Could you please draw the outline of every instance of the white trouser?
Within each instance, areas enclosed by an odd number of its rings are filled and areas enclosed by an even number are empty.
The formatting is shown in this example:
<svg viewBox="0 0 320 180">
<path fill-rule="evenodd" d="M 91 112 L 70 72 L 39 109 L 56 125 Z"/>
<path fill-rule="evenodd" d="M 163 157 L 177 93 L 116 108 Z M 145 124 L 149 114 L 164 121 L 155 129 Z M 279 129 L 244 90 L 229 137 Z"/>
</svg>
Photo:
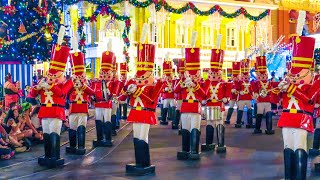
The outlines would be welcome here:
<svg viewBox="0 0 320 180">
<path fill-rule="evenodd" d="M 263 102 L 259 103 L 258 101 L 257 106 L 257 114 L 263 114 L 268 112 L 271 111 L 271 103 L 267 102 Z"/>
<path fill-rule="evenodd" d="M 284 148 L 289 148 L 295 151 L 296 150 L 300 148 L 305 150 L 306 152 L 307 150 L 307 136 L 308 132 L 306 130 L 297 128 L 282 128 L 282 132 L 284 145 Z"/>
<path fill-rule="evenodd" d="M 207 125 L 212 125 L 214 127 L 219 124 L 220 124 L 224 125 L 222 124 L 224 123 L 221 110 L 219 106 L 208 106 L 210 107 L 205 107 L 205 109 L 207 120 Z"/>
<path fill-rule="evenodd" d="M 138 138 L 140 140 L 144 140 L 148 145 L 148 137 L 150 126 L 150 124 L 140 123 L 133 123 L 133 134 L 134 138 Z"/>
<path fill-rule="evenodd" d="M 127 104 L 127 103 L 126 99 L 125 101 L 119 101 L 119 104 Z"/>
<path fill-rule="evenodd" d="M 87 123 L 87 114 L 85 113 L 71 113 L 69 117 L 69 121 L 70 129 L 77 130 L 77 129 L 79 126 L 83 126 L 86 127 Z"/>
<path fill-rule="evenodd" d="M 316 120 L 316 128 L 320 128 L 320 117 L 317 117 Z"/>
<path fill-rule="evenodd" d="M 251 100 L 241 100 L 239 101 L 238 102 L 238 106 L 239 110 L 242 110 L 243 111 L 245 106 L 247 106 L 248 109 L 251 108 Z"/>
<path fill-rule="evenodd" d="M 95 112 L 96 120 L 101 120 L 99 121 L 108 122 L 106 121 L 110 122 L 111 120 L 111 115 L 112 109 L 108 108 L 95 108 Z"/>
<path fill-rule="evenodd" d="M 176 106 L 175 105 L 175 100 L 173 99 L 164 99 L 163 102 L 163 108 L 169 108 L 169 106 L 172 107 Z"/>
<path fill-rule="evenodd" d="M 181 115 L 182 129 L 185 129 L 191 132 L 191 130 L 196 128 L 196 129 L 200 130 L 201 120 L 201 115 L 196 113 L 182 113 Z"/>
<path fill-rule="evenodd" d="M 181 110 L 181 106 L 183 101 L 181 100 L 177 100 L 176 103 L 177 101 L 176 105 L 177 103 L 177 110 Z"/>
<path fill-rule="evenodd" d="M 119 106 L 119 103 L 112 103 L 112 114 L 110 115 L 116 115 L 118 106 Z"/>
<path fill-rule="evenodd" d="M 58 134 L 59 136 L 61 132 L 62 122 L 62 120 L 57 118 L 43 118 L 42 121 L 42 125 L 43 133 L 45 133 L 50 134 L 54 132 Z"/>
<path fill-rule="evenodd" d="M 236 105 L 236 100 L 231 100 L 230 99 L 229 104 L 230 107 L 228 108 L 234 108 L 235 103 Z"/>
</svg>

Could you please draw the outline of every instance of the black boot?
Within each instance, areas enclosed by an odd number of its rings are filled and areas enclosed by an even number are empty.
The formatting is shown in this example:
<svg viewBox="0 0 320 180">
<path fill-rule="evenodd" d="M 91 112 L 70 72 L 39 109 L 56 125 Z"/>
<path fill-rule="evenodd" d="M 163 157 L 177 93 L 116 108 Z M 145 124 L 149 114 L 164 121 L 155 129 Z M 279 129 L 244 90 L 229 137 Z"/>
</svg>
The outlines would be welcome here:
<svg viewBox="0 0 320 180">
<path fill-rule="evenodd" d="M 179 128 L 180 114 L 180 110 L 176 110 L 175 113 L 175 117 L 173 122 L 172 123 L 172 129 L 178 129 Z"/>
<path fill-rule="evenodd" d="M 263 116 L 263 114 L 257 114 L 256 117 L 256 122 L 255 127 L 254 134 L 261 134 L 262 132 L 261 128 L 261 124 Z"/>
<path fill-rule="evenodd" d="M 103 122 L 100 120 L 95 120 L 96 129 L 96 133 L 97 139 L 96 141 L 93 141 L 93 147 L 103 147 L 105 143 L 104 144 L 103 131 Z"/>
<path fill-rule="evenodd" d="M 76 150 L 77 142 L 77 131 L 72 129 L 70 129 L 68 130 L 69 136 L 69 142 L 70 146 L 68 147 L 66 147 L 66 153 L 75 154 Z"/>
<path fill-rule="evenodd" d="M 296 168 L 295 170 L 296 174 L 295 178 L 298 180 L 305 180 L 306 178 L 307 164 L 307 160 L 308 156 L 306 151 L 302 149 L 297 149 L 295 152 L 295 162 Z"/>
<path fill-rule="evenodd" d="M 230 120 L 233 112 L 235 110 L 233 108 L 229 108 L 227 114 L 225 122 L 225 124 L 230 124 Z"/>
<path fill-rule="evenodd" d="M 320 147 L 320 129 L 318 128 L 316 128 L 314 132 L 313 145 L 311 149 L 309 149 L 309 155 L 312 156 L 318 156 L 320 153 L 319 149 Z"/>
<path fill-rule="evenodd" d="M 216 151 L 218 153 L 224 153 L 226 152 L 226 148 L 224 140 L 225 132 L 225 128 L 222 124 L 218 124 L 217 127 L 217 139 L 218 145 Z"/>
<path fill-rule="evenodd" d="M 295 167 L 294 152 L 293 150 L 289 148 L 285 148 L 283 152 L 284 159 L 285 175 L 285 180 L 293 180 L 295 175 L 295 171 L 294 169 Z"/>
<path fill-rule="evenodd" d="M 150 158 L 149 145 L 143 140 L 139 140 L 137 139 L 135 143 L 135 148 L 136 164 L 127 164 L 126 167 L 126 172 L 127 174 L 136 175 L 144 175 L 151 174 L 155 173 L 155 166 L 150 164 Z"/>
<path fill-rule="evenodd" d="M 116 118 L 116 125 L 115 129 L 118 130 L 116 129 L 120 129 L 120 127 L 121 115 L 119 111 L 121 110 L 118 108 L 117 107 Z"/>
<path fill-rule="evenodd" d="M 171 119 L 173 124 L 176 120 L 176 107 L 170 107 Z"/>
<path fill-rule="evenodd" d="M 77 135 L 78 145 L 78 149 L 76 150 L 76 154 L 80 155 L 84 155 L 86 152 L 85 146 L 85 142 L 86 128 L 82 125 L 78 127 L 77 130 Z"/>
<path fill-rule="evenodd" d="M 123 120 L 127 120 L 127 107 L 128 105 L 126 103 L 122 105 L 123 109 L 123 114 L 122 118 Z"/>
<path fill-rule="evenodd" d="M 193 160 L 197 160 L 200 159 L 199 147 L 200 135 L 200 131 L 197 129 L 192 129 L 190 139 L 190 144 L 191 150 L 189 155 L 189 159 Z"/>
<path fill-rule="evenodd" d="M 160 122 L 161 125 L 168 125 L 167 117 L 168 109 L 168 108 L 163 108 L 162 113 L 162 118 Z"/>
<path fill-rule="evenodd" d="M 104 146 L 109 147 L 111 147 L 113 145 L 112 136 L 112 123 L 110 122 L 104 122 L 103 125 L 103 131 L 105 140 L 104 145 Z"/>
<path fill-rule="evenodd" d="M 253 128 L 254 127 L 252 117 L 252 110 L 250 106 L 247 111 L 247 121 L 246 128 Z"/>
<path fill-rule="evenodd" d="M 117 118 L 116 115 L 112 115 L 111 117 L 112 129 L 112 136 L 116 136 L 117 135 L 116 128 L 116 122 L 117 124 L 116 119 Z"/>
<path fill-rule="evenodd" d="M 243 114 L 243 110 L 238 110 L 237 113 L 237 118 L 235 126 L 235 128 L 241 128 L 242 126 L 242 122 L 241 122 Z"/>
<path fill-rule="evenodd" d="M 206 143 L 201 145 L 201 151 L 210 151 L 215 149 L 215 145 L 217 144 L 213 143 L 214 133 L 214 127 L 211 125 L 207 125 L 206 128 Z"/>
<path fill-rule="evenodd" d="M 47 161 L 47 167 L 52 168 L 56 168 L 54 167 L 60 166 L 64 164 L 64 159 L 62 158 L 60 158 L 60 136 L 56 133 L 52 133 L 50 134 L 51 148 L 51 159 L 50 157 Z"/>
<path fill-rule="evenodd" d="M 39 157 L 38 160 L 38 164 L 41 166 L 47 166 L 47 159 L 51 158 L 51 146 L 50 135 L 46 133 L 44 133 L 43 136 L 44 142 L 44 146 L 45 156 Z"/>
<path fill-rule="evenodd" d="M 172 119 L 172 107 L 170 106 L 166 109 L 168 109 L 167 114 L 167 121 L 173 120 Z"/>
<path fill-rule="evenodd" d="M 158 118 L 159 121 L 163 120 L 162 119 L 163 108 L 163 104 L 159 104 L 160 110 L 160 116 Z"/>
<path fill-rule="evenodd" d="M 123 115 L 122 117 L 122 112 L 123 104 L 120 104 L 119 102 L 118 111 L 116 112 L 119 112 L 119 118 L 122 119 Z"/>
<path fill-rule="evenodd" d="M 272 112 L 267 112 L 266 115 L 266 126 L 267 130 L 265 132 L 266 134 L 271 135 L 275 133 L 273 129 L 272 131 Z"/>
<path fill-rule="evenodd" d="M 189 131 L 185 129 L 181 129 L 182 141 L 182 151 L 177 153 L 177 159 L 180 160 L 187 160 L 189 158 L 190 146 L 190 133 Z"/>
</svg>

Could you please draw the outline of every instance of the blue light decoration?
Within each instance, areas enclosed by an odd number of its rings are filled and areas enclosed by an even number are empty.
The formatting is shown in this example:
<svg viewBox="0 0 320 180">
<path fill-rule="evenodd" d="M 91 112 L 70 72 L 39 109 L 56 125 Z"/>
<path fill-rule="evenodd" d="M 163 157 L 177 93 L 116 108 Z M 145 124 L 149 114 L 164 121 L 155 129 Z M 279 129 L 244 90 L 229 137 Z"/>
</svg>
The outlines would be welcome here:
<svg viewBox="0 0 320 180">
<path fill-rule="evenodd" d="M 267 63 L 267 67 L 269 76 L 269 78 L 271 77 L 271 73 L 274 72 L 276 77 L 283 77 L 283 74 L 288 71 L 287 70 L 286 66 L 286 62 L 291 60 L 291 54 L 289 50 L 283 50 L 281 51 L 269 53 L 266 54 Z"/>
<path fill-rule="evenodd" d="M 46 61 L 50 60 L 51 49 L 56 40 L 57 36 L 55 34 L 59 27 L 60 20 L 58 6 L 51 0 L 42 0 L 42 4 L 40 8 L 38 5 L 38 0 L 31 1 L 29 0 L 11 0 L 10 6 L 7 5 L 8 1 L 0 1 L 0 61 L 18 61 L 22 63 L 33 63 L 35 59 L 39 61 Z M 45 36 L 45 32 L 51 37 L 49 41 Z M 49 23 L 47 23 L 47 16 L 48 12 L 50 15 Z M 45 30 L 48 28 L 50 23 L 50 32 Z"/>
</svg>

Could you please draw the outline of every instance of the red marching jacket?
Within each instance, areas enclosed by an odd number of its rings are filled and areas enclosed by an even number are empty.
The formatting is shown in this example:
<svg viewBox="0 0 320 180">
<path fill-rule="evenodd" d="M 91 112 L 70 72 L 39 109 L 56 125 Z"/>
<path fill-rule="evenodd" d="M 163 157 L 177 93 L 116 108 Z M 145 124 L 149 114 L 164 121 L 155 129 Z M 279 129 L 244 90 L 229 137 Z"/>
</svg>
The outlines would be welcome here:
<svg viewBox="0 0 320 180">
<path fill-rule="evenodd" d="M 164 84 L 163 92 L 161 93 L 162 95 L 162 99 L 174 99 L 174 90 L 173 92 L 174 88 L 174 85 L 176 80 L 173 80 L 169 82 L 167 80 Z M 170 91 L 165 91 L 166 88 L 170 89 L 168 90 Z"/>
<path fill-rule="evenodd" d="M 132 108 L 130 111 L 127 121 L 127 122 L 136 123 L 144 123 L 153 125 L 156 124 L 157 119 L 155 114 L 156 110 L 157 102 L 159 95 L 162 90 L 164 86 L 164 84 L 160 81 L 159 81 L 153 86 L 137 86 L 137 88 L 136 92 L 131 95 L 130 96 L 130 105 Z"/>
<path fill-rule="evenodd" d="M 206 106 L 218 106 L 222 108 L 222 100 L 225 96 L 225 89 L 226 87 L 224 83 L 223 82 L 213 81 L 209 82 L 211 81 L 207 80 L 210 84 L 209 89 L 206 95 L 206 98 L 207 102 Z"/>
<path fill-rule="evenodd" d="M 252 89 L 250 82 L 240 81 L 238 81 L 240 82 L 236 84 L 237 86 L 237 91 L 239 91 L 239 95 L 238 99 L 239 101 L 244 100 L 252 100 L 252 91 L 251 87 Z M 244 93 L 242 96 L 240 93 L 240 91 L 243 91 Z"/>
<path fill-rule="evenodd" d="M 96 99 L 95 107 L 98 108 L 112 108 L 112 96 L 117 96 L 119 95 L 121 90 L 123 87 L 123 82 L 119 81 L 111 81 L 107 82 L 103 81 L 99 80 L 101 81 L 94 82 L 92 83 L 92 87 L 90 87 L 94 90 Z M 105 90 L 109 92 L 104 92 L 103 89 L 103 82 L 105 82 L 106 89 Z"/>
<path fill-rule="evenodd" d="M 177 92 L 174 90 L 175 99 L 178 100 L 182 100 L 182 96 L 181 92 Z M 179 84 L 184 80 L 178 79 L 176 79 L 175 82 L 174 87 L 178 86 L 176 85 Z"/>
<path fill-rule="evenodd" d="M 287 92 L 283 93 L 282 98 L 283 96 L 283 112 L 278 122 L 278 126 L 281 127 L 298 128 L 306 130 L 310 132 L 314 131 L 313 123 L 313 119 L 312 115 L 314 110 L 315 99 L 320 87 L 320 79 L 312 85 L 306 84 L 296 86 L 295 84 L 291 84 L 287 90 Z"/>
<path fill-rule="evenodd" d="M 274 88 L 278 87 L 279 82 L 271 82 L 271 87 L 274 89 L 271 91 L 270 94 L 270 102 L 274 104 L 275 104 L 279 103 L 281 95 L 281 93 L 279 89 L 275 89 Z"/>
<path fill-rule="evenodd" d="M 47 118 L 55 118 L 63 120 L 66 120 L 65 112 L 65 108 L 66 96 L 73 86 L 73 84 L 71 80 L 67 80 L 64 84 L 54 84 L 47 92 L 43 89 L 39 90 L 35 89 L 37 88 L 32 88 L 30 92 L 30 97 L 34 98 L 40 95 L 40 99 L 41 105 L 38 115 L 39 120 L 40 119 Z"/>
<path fill-rule="evenodd" d="M 181 113 L 201 113 L 201 102 L 205 97 L 207 93 L 210 83 L 210 81 L 206 81 L 203 85 L 203 87 L 202 88 L 198 82 L 194 88 L 181 87 L 182 83 L 177 84 L 174 91 L 177 92 L 181 92 L 182 100 L 183 100 L 181 108 Z"/>
<path fill-rule="evenodd" d="M 94 95 L 95 93 L 91 88 L 86 85 L 85 85 L 79 90 L 73 88 L 69 98 L 71 102 L 70 107 L 70 114 L 75 113 L 88 113 L 88 103 L 90 100 L 90 96 Z"/>
<path fill-rule="evenodd" d="M 237 88 L 239 85 L 238 86 L 239 82 L 240 81 L 235 81 L 231 82 L 232 84 L 232 89 L 230 90 L 234 89 L 237 91 L 235 92 L 231 92 L 230 99 L 231 100 L 237 101 L 238 99 L 239 92 L 238 92 Z"/>
<path fill-rule="evenodd" d="M 270 91 L 272 87 L 271 86 L 271 82 L 266 80 L 267 81 L 255 81 L 251 82 L 251 88 L 253 92 L 259 95 L 259 97 L 257 99 L 257 103 L 268 102 L 270 102 L 270 94 L 269 90 Z M 260 93 L 263 89 L 264 90 L 267 92 L 267 96 L 266 97 L 262 97 L 261 98 Z"/>
</svg>

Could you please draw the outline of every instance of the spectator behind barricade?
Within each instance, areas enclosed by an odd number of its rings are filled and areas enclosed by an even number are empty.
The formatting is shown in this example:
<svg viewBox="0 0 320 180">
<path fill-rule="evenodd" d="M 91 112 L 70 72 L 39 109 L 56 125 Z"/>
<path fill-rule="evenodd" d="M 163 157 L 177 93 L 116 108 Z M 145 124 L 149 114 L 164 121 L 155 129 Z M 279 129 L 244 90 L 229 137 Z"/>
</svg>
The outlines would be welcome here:
<svg viewBox="0 0 320 180">
<path fill-rule="evenodd" d="M 8 128 L 4 122 L 4 120 L 6 117 L 6 113 L 4 111 L 0 110 L 0 130 L 1 138 L 4 142 L 1 141 L 0 143 L 3 145 L 7 146 L 8 145 L 12 147 L 18 152 L 23 152 L 27 150 L 27 147 L 22 144 L 23 143 L 18 142 L 17 138 L 14 136 L 8 134 L 7 131 Z"/>
<path fill-rule="evenodd" d="M 31 111 L 32 105 L 29 103 L 27 102 L 22 104 L 22 117 L 25 121 L 26 126 L 25 127 L 24 129 L 26 130 L 30 130 L 31 128 L 34 137 L 39 140 L 43 140 L 43 136 L 41 132 L 37 130 L 34 124 L 32 123 L 31 118 Z"/>
<path fill-rule="evenodd" d="M 19 89 L 20 84 L 14 84 L 12 81 L 12 77 L 10 73 L 8 73 L 5 77 L 5 81 L 6 81 L 4 85 L 5 101 L 5 108 L 7 111 L 10 107 L 10 104 L 14 102 L 15 103 L 17 103 L 19 99 L 19 93 L 18 95 Z"/>
</svg>

